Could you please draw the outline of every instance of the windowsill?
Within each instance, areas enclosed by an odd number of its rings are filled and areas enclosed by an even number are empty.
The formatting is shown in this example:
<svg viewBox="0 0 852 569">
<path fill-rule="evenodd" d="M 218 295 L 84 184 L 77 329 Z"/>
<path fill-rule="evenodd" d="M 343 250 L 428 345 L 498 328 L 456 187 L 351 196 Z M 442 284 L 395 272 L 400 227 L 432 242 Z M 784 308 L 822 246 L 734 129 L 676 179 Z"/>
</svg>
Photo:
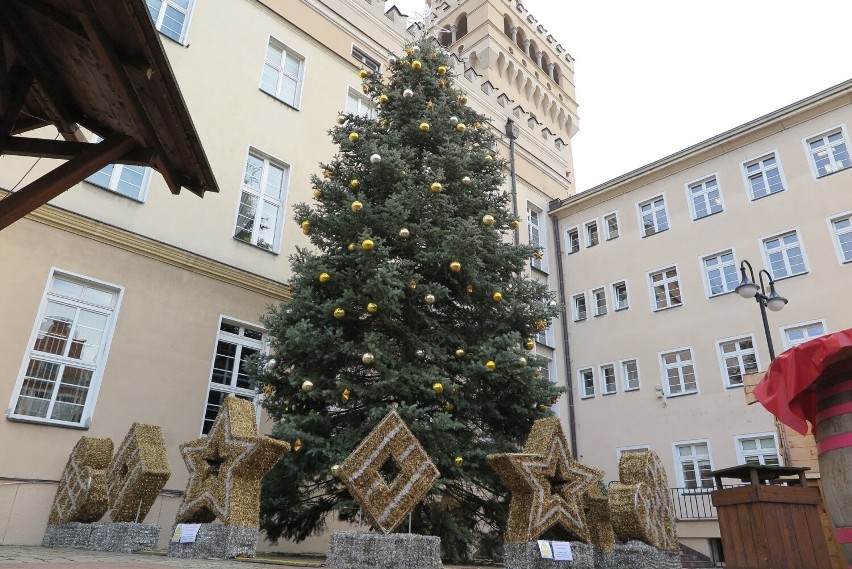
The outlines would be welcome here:
<svg viewBox="0 0 852 569">
<path fill-rule="evenodd" d="M 576 323 L 580 322 L 583 322 L 587 320 L 587 318 L 584 318 L 580 319 L 575 319 L 572 321 Z"/>
<path fill-rule="evenodd" d="M 292 109 L 296 111 L 300 111 L 300 108 L 289 103 L 270 93 L 260 88 L 258 88 L 262 93 L 281 104 Z"/>
<path fill-rule="evenodd" d="M 591 395 L 585 395 L 581 396 L 581 400 L 594 399 L 595 397 L 595 395 L 593 394 Z"/>
<path fill-rule="evenodd" d="M 83 180 L 83 183 L 85 183 L 96 188 L 109 192 L 109 193 L 136 203 L 145 204 L 144 200 L 128 196 L 106 186 L 104 186 L 88 180 Z"/>
<path fill-rule="evenodd" d="M 540 273 L 546 276 L 549 276 L 549 271 L 547 267 L 536 267 L 531 261 L 530 266 L 530 267 Z"/>
<path fill-rule="evenodd" d="M 669 231 L 669 228 L 667 228 L 662 230 L 656 231 L 653 233 L 647 234 L 643 234 L 642 238 L 648 238 Z"/>
<path fill-rule="evenodd" d="M 675 394 L 668 393 L 666 394 L 666 398 L 673 398 L 686 396 L 698 394 L 698 390 L 697 389 L 692 391 L 682 392 Z"/>
<path fill-rule="evenodd" d="M 620 236 L 615 236 L 613 237 L 608 237 L 607 236 L 606 241 L 612 241 L 618 238 Z"/>
<path fill-rule="evenodd" d="M 721 210 L 716 212 L 709 213 L 703 216 L 699 217 L 694 217 L 692 220 L 693 222 L 701 220 L 718 215 L 722 213 L 724 213 L 724 209 Z"/>
<path fill-rule="evenodd" d="M 625 393 L 632 392 L 636 392 L 640 391 L 640 388 L 638 387 L 634 387 L 636 388 L 624 388 L 623 391 Z"/>
<path fill-rule="evenodd" d="M 673 309 L 684 306 L 683 305 L 682 303 L 676 305 L 659 308 L 654 309 L 652 312 L 656 313 L 658 312 L 662 312 Z"/>
<path fill-rule="evenodd" d="M 245 245 L 262 251 L 277 256 L 281 253 L 272 249 L 268 249 L 260 246 L 253 243 L 242 240 L 235 236 L 232 236 L 232 239 L 237 242 Z"/>
<path fill-rule="evenodd" d="M 31 417 L 10 415 L 5 418 L 10 421 L 14 422 L 27 423 L 53 427 L 67 428 L 79 430 L 89 430 L 89 425 L 83 424 L 77 424 L 66 422 L 62 422 L 54 420 Z"/>
<path fill-rule="evenodd" d="M 830 173 L 819 176 L 816 177 L 817 181 L 831 176 L 840 173 L 844 172 L 848 170 L 852 170 L 852 167 L 847 167 L 840 170 L 836 170 Z"/>
<path fill-rule="evenodd" d="M 728 290 L 730 291 L 726 291 L 718 293 L 712 294 L 712 293 L 707 297 L 709 298 L 713 298 L 722 297 L 737 292 L 734 290 Z"/>
<path fill-rule="evenodd" d="M 594 314 L 594 316 L 592 317 L 596 318 L 604 316 L 608 315 L 607 314 L 607 312 L 603 312 L 605 313 Z"/>
<path fill-rule="evenodd" d="M 615 395 L 617 394 L 617 389 L 616 391 L 610 392 L 602 392 L 602 396 L 606 396 Z"/>
<path fill-rule="evenodd" d="M 798 273 L 781 277 L 775 278 L 777 277 L 773 277 L 773 280 L 776 282 L 793 278 L 809 274 L 809 270 L 805 270 L 805 271 Z"/>
<path fill-rule="evenodd" d="M 744 385 L 743 383 L 739 384 L 732 384 L 726 383 L 725 389 L 741 389 L 745 386 Z"/>
<path fill-rule="evenodd" d="M 551 350 L 555 350 L 555 346 L 542 342 L 538 340 L 534 340 L 537 346 L 541 346 L 547 348 Z"/>
<path fill-rule="evenodd" d="M 188 48 L 190 45 L 179 40 L 176 40 L 170 36 L 161 31 L 162 30 L 157 29 L 158 34 L 171 42 L 181 46 L 181 47 Z"/>
<path fill-rule="evenodd" d="M 787 188 L 783 188 L 779 190 L 765 194 L 759 197 L 754 197 L 753 194 L 749 194 L 750 198 L 749 202 L 754 202 L 776 195 L 783 193 L 788 190 Z"/>
<path fill-rule="evenodd" d="M 593 243 L 595 244 L 587 245 L 586 246 L 587 249 L 590 248 L 597 246 L 600 243 Z"/>
<path fill-rule="evenodd" d="M 581 250 L 579 249 L 577 249 L 572 251 L 570 250 L 566 251 L 566 255 L 572 255 L 577 253 Z"/>
<path fill-rule="evenodd" d="M 628 310 L 629 308 L 629 306 L 623 306 L 625 307 L 616 308 L 614 311 L 614 312 L 618 312 Z"/>
</svg>

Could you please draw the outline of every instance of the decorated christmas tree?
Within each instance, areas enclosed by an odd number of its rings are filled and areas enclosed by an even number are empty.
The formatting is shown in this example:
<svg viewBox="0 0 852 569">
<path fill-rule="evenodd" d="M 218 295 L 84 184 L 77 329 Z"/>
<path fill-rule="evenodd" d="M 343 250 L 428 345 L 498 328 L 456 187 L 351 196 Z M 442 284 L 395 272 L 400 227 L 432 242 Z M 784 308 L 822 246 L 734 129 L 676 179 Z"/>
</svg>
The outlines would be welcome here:
<svg viewBox="0 0 852 569">
<path fill-rule="evenodd" d="M 506 489 L 486 460 L 487 454 L 519 451 L 534 421 L 547 415 L 561 392 L 538 368 L 545 361 L 534 355 L 534 336 L 547 327 L 558 310 L 545 286 L 525 276 L 525 263 L 539 252 L 512 239 L 519 222 L 507 209 L 508 197 L 503 189 L 505 162 L 496 156 L 495 134 L 486 117 L 468 108 L 466 95 L 453 87 L 450 56 L 429 38 L 408 46 L 404 55 L 390 58 L 386 77 L 361 69 L 364 93 L 376 102 L 372 115 L 341 114 L 330 133 L 340 152 L 313 179 L 315 204 L 297 204 L 294 215 L 314 246 L 292 255 L 292 300 L 266 315 L 273 359 L 256 374 L 266 394 L 265 407 L 277 422 L 273 434 L 294 447 L 265 479 L 261 524 L 271 538 L 302 539 L 325 528 L 326 517 L 334 511 L 342 519 L 358 522 L 358 507 L 334 473 L 337 466 L 390 410 L 397 410 L 442 474 L 430 494 L 416 509 L 411 521 L 412 531 L 441 536 L 445 554 L 455 561 L 468 557 L 475 549 L 488 555 L 499 542 L 508 508 Z M 396 472 L 391 460 L 383 468 L 388 483 Z"/>
</svg>

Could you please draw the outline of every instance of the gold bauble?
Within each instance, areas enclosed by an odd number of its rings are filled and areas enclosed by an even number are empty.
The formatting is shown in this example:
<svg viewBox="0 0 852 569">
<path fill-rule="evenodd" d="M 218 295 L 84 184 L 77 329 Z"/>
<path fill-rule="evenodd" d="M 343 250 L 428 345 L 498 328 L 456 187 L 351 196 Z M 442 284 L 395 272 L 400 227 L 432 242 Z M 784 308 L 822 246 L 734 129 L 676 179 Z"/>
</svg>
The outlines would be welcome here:
<svg viewBox="0 0 852 569">
<path fill-rule="evenodd" d="M 466 96 L 464 95 L 460 95 L 458 99 L 461 104 L 466 104 L 468 100 Z"/>
<path fill-rule="evenodd" d="M 416 280 L 413 279 L 409 281 L 408 287 L 409 289 L 413 291 L 416 290 L 417 286 L 417 284 Z"/>
<path fill-rule="evenodd" d="M 515 219 L 510 222 L 510 227 L 513 229 L 517 229 L 519 226 L 519 221 Z"/>
<path fill-rule="evenodd" d="M 309 380 L 305 380 L 302 385 L 301 388 L 303 392 L 308 393 L 313 390 L 314 386 L 314 384 Z"/>
<path fill-rule="evenodd" d="M 537 409 L 541 412 L 545 412 L 548 410 L 548 406 L 544 404 L 540 404 Z"/>
<path fill-rule="evenodd" d="M 366 308 L 367 312 L 373 314 L 377 312 L 378 310 L 378 305 L 374 303 L 371 302 L 367 304 Z"/>
<path fill-rule="evenodd" d="M 363 203 L 357 200 L 353 201 L 350 207 L 353 212 L 360 212 L 363 208 Z"/>
<path fill-rule="evenodd" d="M 369 74 L 369 73 L 365 68 L 364 70 L 363 68 L 359 70 L 358 75 L 359 77 L 363 79 L 367 77 Z"/>
<path fill-rule="evenodd" d="M 419 126 L 419 130 L 423 132 L 428 132 L 430 128 L 430 125 L 426 122 L 421 122 Z"/>
<path fill-rule="evenodd" d="M 438 182 L 433 182 L 430 186 L 430 188 L 431 192 L 436 194 L 442 192 L 443 188 L 442 184 Z"/>
<path fill-rule="evenodd" d="M 539 379 L 540 378 L 542 377 L 542 372 L 541 368 L 537 368 L 534 374 L 535 378 Z"/>
<path fill-rule="evenodd" d="M 304 235 L 309 235 L 310 233 L 310 232 L 309 228 L 303 228 L 302 231 Z"/>
<path fill-rule="evenodd" d="M 331 467 L 330 471 L 333 476 L 339 478 L 341 473 L 341 466 L 338 464 L 336 464 Z"/>
<path fill-rule="evenodd" d="M 493 158 L 490 154 L 486 154 L 488 155 L 485 155 L 484 159 L 486 162 L 490 162 L 494 159 Z"/>
<path fill-rule="evenodd" d="M 466 286 L 466 290 L 467 294 L 472 294 L 474 291 L 474 287 L 471 283 Z"/>
<path fill-rule="evenodd" d="M 450 270 L 455 273 L 457 273 L 461 271 L 462 267 L 461 263 L 457 261 L 452 261 L 449 265 Z"/>
<path fill-rule="evenodd" d="M 346 122 L 346 120 L 345 116 L 339 114 L 336 120 L 337 124 L 342 125 Z"/>
<path fill-rule="evenodd" d="M 427 109 L 433 109 L 434 105 L 433 101 L 432 100 L 428 100 L 426 104 Z"/>
<path fill-rule="evenodd" d="M 360 182 L 358 179 L 354 179 L 350 181 L 350 186 L 352 189 L 356 189 L 360 187 Z"/>
<path fill-rule="evenodd" d="M 503 300 L 503 296 L 501 292 L 497 291 L 492 294 L 492 300 L 495 302 L 500 302 Z"/>
<path fill-rule="evenodd" d="M 435 393 L 439 395 L 443 393 L 444 389 L 443 383 L 437 382 L 433 384 L 432 388 Z"/>
<path fill-rule="evenodd" d="M 447 412 L 451 412 L 454 408 L 453 404 L 449 402 L 446 402 L 444 406 L 444 408 Z"/>
<path fill-rule="evenodd" d="M 464 461 L 463 457 L 459 456 L 456 456 L 453 461 L 455 466 L 459 467 L 463 466 Z"/>
<path fill-rule="evenodd" d="M 495 219 L 492 215 L 488 214 L 487 214 L 483 216 L 482 221 L 483 225 L 488 226 L 494 225 L 493 224 L 495 220 Z"/>
<path fill-rule="evenodd" d="M 465 350 L 461 348 L 457 348 L 455 351 L 455 356 L 458 360 L 459 359 L 463 358 L 465 355 Z"/>
<path fill-rule="evenodd" d="M 444 88 L 446 86 L 446 82 L 442 79 L 443 80 L 439 80 L 439 87 Z"/>
<path fill-rule="evenodd" d="M 320 199 L 323 195 L 323 194 L 321 190 L 317 188 L 318 189 L 314 189 L 313 193 L 313 197 L 316 199 Z"/>
<path fill-rule="evenodd" d="M 349 141 L 353 143 L 358 141 L 360 137 L 358 133 L 356 132 L 351 132 L 348 137 Z"/>
<path fill-rule="evenodd" d="M 437 72 L 439 75 L 443 75 L 446 74 L 447 69 L 446 66 L 445 66 L 442 65 L 437 68 Z"/>
<path fill-rule="evenodd" d="M 524 348 L 528 350 L 530 350 L 534 349 L 535 345 L 535 343 L 533 339 L 527 339 L 524 343 Z"/>
<path fill-rule="evenodd" d="M 351 392 L 349 388 L 345 388 L 342 393 L 341 396 L 342 401 L 346 402 L 350 399 L 351 395 Z"/>
<path fill-rule="evenodd" d="M 344 318 L 346 314 L 344 309 L 338 307 L 334 310 L 333 315 L 335 318 L 339 319 Z"/>
<path fill-rule="evenodd" d="M 477 130 L 481 128 L 481 124 L 480 122 L 476 122 L 475 124 L 474 122 L 474 128 L 477 129 Z"/>
<path fill-rule="evenodd" d="M 382 94 L 378 97 L 377 102 L 380 104 L 384 104 L 388 102 L 389 98 L 386 94 Z"/>
<path fill-rule="evenodd" d="M 352 252 L 356 251 L 357 248 L 355 244 L 354 243 L 350 243 L 347 247 L 348 251 Z"/>
<path fill-rule="evenodd" d="M 415 70 L 420 70 L 422 67 L 422 63 L 418 60 L 413 60 L 411 64 L 411 68 Z"/>
<path fill-rule="evenodd" d="M 369 92 L 369 86 L 365 84 L 365 85 L 362 86 L 362 91 L 364 94 L 368 94 Z"/>
<path fill-rule="evenodd" d="M 296 439 L 292 446 L 293 451 L 298 453 L 302 450 L 303 446 L 302 442 L 300 439 Z"/>
<path fill-rule="evenodd" d="M 535 325 L 537 329 L 541 331 L 546 329 L 548 327 L 547 322 L 547 321 L 543 319 L 540 319 L 536 321 Z"/>
<path fill-rule="evenodd" d="M 485 363 L 485 367 L 490 371 L 494 371 L 496 368 L 496 363 L 490 360 Z"/>
<path fill-rule="evenodd" d="M 363 251 L 369 251 L 373 249 L 374 247 L 374 243 L 373 241 L 369 239 L 365 239 L 364 241 L 363 239 L 361 246 Z"/>
<path fill-rule="evenodd" d="M 324 170 L 323 173 L 323 177 L 327 179 L 332 177 L 333 173 L 332 171 L 328 170 Z"/>
<path fill-rule="evenodd" d="M 467 176 L 464 176 L 461 181 L 463 185 L 470 185 L 472 182 L 471 178 Z"/>
<path fill-rule="evenodd" d="M 435 296 L 431 294 L 427 294 L 424 298 L 425 303 L 430 305 L 434 303 L 436 299 L 435 300 Z"/>
<path fill-rule="evenodd" d="M 308 229 L 310 226 L 311 225 L 309 220 L 304 220 L 300 223 L 300 227 L 304 230 Z"/>
<path fill-rule="evenodd" d="M 373 363 L 375 358 L 373 354 L 368 352 L 363 354 L 361 359 L 363 364 L 369 365 Z"/>
<path fill-rule="evenodd" d="M 544 255 L 544 252 L 540 249 L 539 249 L 535 251 L 534 256 L 537 260 L 539 260 L 543 259 Z"/>
<path fill-rule="evenodd" d="M 388 127 L 390 123 L 388 119 L 382 119 L 380 123 L 380 125 L 384 128 L 388 128 Z"/>
<path fill-rule="evenodd" d="M 466 128 L 466 125 L 463 123 L 458 123 L 455 127 L 457 131 L 462 133 L 465 132 Z"/>
<path fill-rule="evenodd" d="M 325 283 L 329 281 L 330 280 L 330 276 L 329 274 L 324 272 L 319 275 L 319 282 L 321 283 Z"/>
<path fill-rule="evenodd" d="M 527 359 L 525 357 L 521 356 L 518 361 L 519 365 L 522 367 L 526 367 L 528 363 Z"/>
<path fill-rule="evenodd" d="M 406 228 L 401 228 L 399 232 L 399 236 L 404 239 L 408 238 L 410 235 L 410 231 Z"/>
</svg>

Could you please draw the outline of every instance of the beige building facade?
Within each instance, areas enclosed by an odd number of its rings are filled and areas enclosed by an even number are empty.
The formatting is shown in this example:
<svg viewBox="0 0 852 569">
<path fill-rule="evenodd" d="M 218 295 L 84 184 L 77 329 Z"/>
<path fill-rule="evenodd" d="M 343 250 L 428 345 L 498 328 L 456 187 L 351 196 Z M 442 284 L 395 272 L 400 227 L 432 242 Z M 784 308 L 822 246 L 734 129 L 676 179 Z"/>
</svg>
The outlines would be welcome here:
<svg viewBox="0 0 852 569">
<path fill-rule="evenodd" d="M 146 521 L 160 523 L 166 539 L 187 477 L 177 446 L 206 432 L 225 394 L 259 400 L 240 368 L 242 360 L 264 347 L 261 317 L 268 305 L 288 299 L 289 255 L 309 242 L 292 217 L 293 205 L 311 199 L 310 175 L 336 152 L 326 133 L 340 112 L 373 113 L 372 102 L 362 96 L 357 71 L 364 66 L 382 72 L 387 59 L 416 33 L 397 9 L 376 0 L 147 0 L 149 8 L 220 187 L 219 194 L 172 196 L 157 172 L 129 166 L 108 167 L 0 233 L 0 285 L 6 293 L 0 300 L 0 393 L 8 402 L 0 427 L 0 544 L 40 544 L 58 479 L 70 452 L 80 436 L 107 437 L 118 443 L 135 420 L 162 426 L 173 474 Z M 570 139 L 578 129 L 572 62 L 566 50 L 515 0 L 469 0 L 433 3 L 433 18 L 424 24 L 456 57 L 457 85 L 468 92 L 469 104 L 492 118 L 491 127 L 503 133 L 510 117 L 518 127 L 513 145 L 505 134 L 498 148 L 503 157 L 514 155 L 514 182 L 507 180 L 506 191 L 513 191 L 521 224 L 517 239 L 538 244 L 543 258 L 531 260 L 530 273 L 556 290 L 558 258 L 548 230 L 547 204 L 573 193 Z M 55 162 L 6 156 L 0 163 L 0 191 L 3 195 L 56 166 Z M 557 325 L 540 335 L 536 350 L 553 361 L 545 373 L 562 382 L 568 370 Z M 299 544 L 279 543 L 279 550 L 325 551 L 326 541 L 321 537 Z M 260 430 L 268 432 L 272 425 L 259 412 Z M 568 406 L 564 399 L 554 409 L 567 418 Z"/>
<path fill-rule="evenodd" d="M 772 416 L 759 405 L 745 406 L 743 375 L 767 368 L 770 358 L 759 306 L 734 292 L 741 279 L 740 264 L 748 260 L 755 273 L 766 269 L 778 293 L 790 301 L 780 312 L 768 312 L 769 331 L 776 353 L 816 336 L 852 327 L 852 305 L 844 301 L 852 276 L 852 166 L 848 128 L 852 122 L 852 80 L 829 89 L 553 205 L 549 214 L 559 221 L 556 237 L 562 245 L 570 356 L 579 456 L 584 463 L 606 470 L 612 480 L 620 453 L 648 447 L 658 453 L 666 466 L 679 519 L 680 542 L 709 554 L 718 544 L 718 527 L 709 499 L 712 470 L 749 462 L 783 464 L 786 460 Z"/>
</svg>

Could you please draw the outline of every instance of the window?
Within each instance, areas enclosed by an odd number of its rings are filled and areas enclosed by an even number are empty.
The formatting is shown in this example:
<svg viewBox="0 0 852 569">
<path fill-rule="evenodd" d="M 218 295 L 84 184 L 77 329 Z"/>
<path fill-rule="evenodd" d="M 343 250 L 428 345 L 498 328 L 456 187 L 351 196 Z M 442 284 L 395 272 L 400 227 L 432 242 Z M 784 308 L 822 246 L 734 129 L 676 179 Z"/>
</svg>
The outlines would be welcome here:
<svg viewBox="0 0 852 569">
<path fill-rule="evenodd" d="M 610 364 L 606 365 L 600 366 L 600 373 L 602 392 L 603 395 L 613 394 L 617 392 L 615 373 L 615 369 L 613 365 Z"/>
<path fill-rule="evenodd" d="M 660 310 L 676 306 L 680 306 L 682 302 L 676 267 L 672 267 L 658 271 L 649 274 L 650 283 L 652 292 L 654 310 Z"/>
<path fill-rule="evenodd" d="M 545 217 L 541 210 L 528 208 L 527 212 L 528 222 L 529 244 L 540 251 L 540 259 L 538 254 L 531 259 L 531 266 L 539 270 L 546 272 L 548 268 L 546 250 L 547 246 L 546 241 L 546 232 L 544 226 Z"/>
<path fill-rule="evenodd" d="M 600 316 L 607 314 L 607 305 L 605 289 L 603 288 L 599 288 L 592 291 L 592 295 L 594 302 L 594 316 Z"/>
<path fill-rule="evenodd" d="M 629 305 L 628 295 L 626 282 L 622 281 L 612 285 L 613 293 L 614 310 L 617 311 L 627 309 Z"/>
<path fill-rule="evenodd" d="M 267 49 L 265 62 L 263 70 L 260 88 L 264 91 L 294 108 L 298 108 L 303 74 L 304 59 L 289 50 L 273 39 L 270 39 Z"/>
<path fill-rule="evenodd" d="M 144 202 L 149 186 L 152 169 L 144 167 L 120 164 L 110 164 L 87 178 L 85 181 L 135 200 Z M 92 143 L 98 143 L 102 141 L 101 137 L 94 135 Z"/>
<path fill-rule="evenodd" d="M 785 343 L 787 348 L 790 348 L 825 334 L 825 327 L 823 322 L 818 321 L 790 326 L 783 328 Z"/>
<path fill-rule="evenodd" d="M 580 249 L 579 231 L 577 227 L 566 230 L 566 235 L 567 253 L 570 254 L 578 252 Z"/>
<path fill-rule="evenodd" d="M 616 239 L 619 235 L 619 226 L 617 214 L 618 213 L 614 212 L 604 216 L 604 224 L 606 235 L 606 239 L 609 240 Z"/>
<path fill-rule="evenodd" d="M 694 442 L 675 444 L 675 461 L 679 468 L 679 481 L 685 489 L 714 489 L 711 461 L 709 451 L 709 443 L 705 441 L 698 441 Z"/>
<path fill-rule="evenodd" d="M 574 321 L 581 321 L 587 319 L 587 308 L 586 304 L 585 293 L 581 293 L 574 296 L 573 299 L 573 307 Z"/>
<path fill-rule="evenodd" d="M 370 119 L 376 118 L 377 112 L 371 101 L 350 87 L 347 93 L 346 108 L 346 112 L 354 115 L 358 115 Z"/>
<path fill-rule="evenodd" d="M 247 367 L 247 358 L 263 351 L 263 332 L 259 329 L 248 327 L 223 318 L 220 322 L 207 399 L 202 427 L 202 434 L 208 433 L 226 396 L 233 395 L 249 401 L 257 406 L 257 392 L 252 388 Z"/>
<path fill-rule="evenodd" d="M 147 5 L 155 28 L 163 34 L 176 41 L 183 44 L 185 43 L 186 33 L 189 17 L 195 0 L 146 0 Z"/>
<path fill-rule="evenodd" d="M 357 47 L 353 46 L 352 49 L 351 54 L 353 58 L 361 63 L 365 69 L 369 69 L 376 73 L 381 73 L 381 64 L 375 59 L 366 54 L 365 52 Z"/>
<path fill-rule="evenodd" d="M 752 336 L 730 339 L 717 342 L 717 347 L 719 354 L 722 374 L 725 379 L 726 387 L 738 387 L 743 385 L 744 375 L 757 372 L 759 368 Z"/>
<path fill-rule="evenodd" d="M 780 457 L 778 453 L 776 441 L 774 433 L 761 433 L 761 434 L 738 436 L 736 439 L 737 446 L 736 448 L 738 460 L 740 464 L 746 464 L 780 466 Z"/>
<path fill-rule="evenodd" d="M 582 398 L 587 398 L 594 397 L 595 393 L 595 389 L 594 376 L 592 368 L 578 370 L 579 381 L 582 395 Z"/>
<path fill-rule="evenodd" d="M 666 230 L 669 228 L 665 200 L 663 196 L 659 196 L 638 204 L 641 220 L 641 225 L 643 229 L 643 237 L 647 237 Z"/>
<path fill-rule="evenodd" d="M 691 350 L 690 348 L 685 348 L 661 354 L 661 359 L 663 368 L 663 372 L 666 379 L 666 391 L 668 396 L 676 396 L 697 392 L 697 385 Z"/>
<path fill-rule="evenodd" d="M 775 280 L 807 272 L 803 252 L 799 240 L 797 231 L 793 230 L 778 236 L 774 236 L 763 240 L 764 250 L 772 275 Z"/>
<path fill-rule="evenodd" d="M 736 262 L 732 250 L 729 250 L 708 256 L 703 258 L 704 274 L 709 296 L 714 296 L 723 294 L 734 291 L 739 283 L 737 272 Z"/>
<path fill-rule="evenodd" d="M 237 239 L 267 250 L 277 250 L 278 244 L 279 226 L 287 193 L 289 168 L 284 165 L 265 158 L 251 151 L 247 158 L 234 236 Z"/>
<path fill-rule="evenodd" d="M 620 462 L 622 455 L 634 452 L 641 452 L 650 450 L 650 445 L 634 445 L 636 446 L 619 447 L 616 449 L 617 457 L 617 461 Z"/>
<path fill-rule="evenodd" d="M 845 133 L 845 128 L 839 127 L 805 140 L 806 147 L 810 154 L 816 177 L 819 178 L 849 168 L 852 164 L 848 151 Z"/>
<path fill-rule="evenodd" d="M 847 215 L 831 220 L 830 225 L 835 237 L 839 255 L 842 263 L 852 262 L 852 216 Z"/>
<path fill-rule="evenodd" d="M 774 152 L 753 160 L 743 163 L 743 167 L 747 186 L 751 200 L 755 200 L 765 196 L 781 192 L 786 189 L 781 169 Z"/>
<path fill-rule="evenodd" d="M 693 214 L 693 219 L 696 220 L 723 211 L 722 198 L 716 176 L 711 177 L 688 185 L 688 192 Z"/>
<path fill-rule="evenodd" d="M 92 413 L 106 360 L 122 292 L 120 288 L 56 272 L 52 272 L 30 342 L 30 348 L 23 363 L 11 405 L 10 418 L 76 426 L 87 425 Z"/>
<path fill-rule="evenodd" d="M 546 329 L 539 331 L 536 336 L 536 342 L 545 346 L 553 348 L 554 346 L 553 332 L 551 327 L 546 328 Z"/>
<path fill-rule="evenodd" d="M 586 222 L 585 227 L 586 246 L 591 247 L 597 245 L 599 242 L 599 237 L 597 223 L 596 221 Z"/>
<path fill-rule="evenodd" d="M 637 360 L 633 359 L 629 360 L 621 361 L 622 376 L 623 380 L 623 387 L 624 391 L 638 390 L 640 388 L 640 384 Z"/>
</svg>

